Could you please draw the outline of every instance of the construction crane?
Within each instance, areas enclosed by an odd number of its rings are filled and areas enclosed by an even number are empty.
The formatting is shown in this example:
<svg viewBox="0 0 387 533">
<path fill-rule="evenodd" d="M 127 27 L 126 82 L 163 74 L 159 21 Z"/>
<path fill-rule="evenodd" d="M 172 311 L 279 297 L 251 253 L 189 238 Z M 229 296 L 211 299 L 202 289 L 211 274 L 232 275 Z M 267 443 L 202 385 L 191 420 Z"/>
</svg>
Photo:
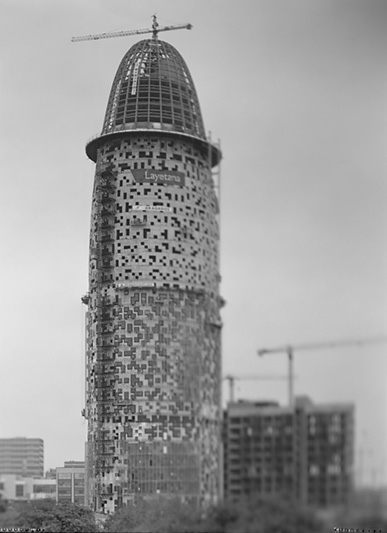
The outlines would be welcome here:
<svg viewBox="0 0 387 533">
<path fill-rule="evenodd" d="M 286 376 L 282 376 L 264 375 L 256 376 L 252 375 L 242 376 L 227 375 L 223 377 L 223 380 L 227 380 L 229 383 L 229 399 L 230 403 L 233 403 L 235 398 L 234 394 L 235 386 L 235 381 L 238 380 L 286 380 L 287 378 Z"/>
<path fill-rule="evenodd" d="M 160 31 L 167 31 L 181 29 L 186 29 L 190 30 L 193 27 L 190 23 L 186 24 L 174 26 L 169 26 L 159 27 L 159 24 L 157 22 L 156 15 L 153 15 L 153 21 L 151 29 L 128 30 L 126 31 L 110 32 L 100 34 L 88 35 L 84 36 L 72 37 L 71 41 L 74 42 L 82 41 L 95 40 L 118 37 L 151 33 L 153 38 L 157 40 L 157 36 Z"/>
<path fill-rule="evenodd" d="M 266 354 L 285 353 L 288 355 L 288 388 L 289 404 L 292 408 L 294 403 L 293 390 L 293 386 L 294 376 L 293 372 L 294 360 L 294 351 L 334 348 L 353 346 L 360 346 L 366 344 L 386 342 L 387 341 L 387 337 L 378 337 L 380 338 L 375 338 L 359 340 L 351 340 L 335 341 L 294 345 L 288 345 L 272 348 L 264 348 L 257 351 L 258 355 L 262 356 Z"/>
</svg>

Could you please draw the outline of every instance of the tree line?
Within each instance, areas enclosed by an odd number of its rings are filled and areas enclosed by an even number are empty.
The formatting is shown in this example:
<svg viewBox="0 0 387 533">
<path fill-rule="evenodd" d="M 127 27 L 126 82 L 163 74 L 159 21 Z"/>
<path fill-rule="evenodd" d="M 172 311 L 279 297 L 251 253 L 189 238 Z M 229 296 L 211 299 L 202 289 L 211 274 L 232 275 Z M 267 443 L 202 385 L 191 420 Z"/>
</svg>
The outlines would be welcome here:
<svg viewBox="0 0 387 533">
<path fill-rule="evenodd" d="M 368 515 L 360 514 L 353 508 L 342 509 L 328 520 L 320 517 L 313 510 L 276 498 L 253 496 L 238 502 L 226 502 L 209 507 L 204 511 L 189 504 L 182 503 L 179 498 L 169 499 L 161 497 L 155 500 L 139 499 L 135 505 L 129 505 L 102 520 L 98 519 L 94 513 L 85 507 L 65 502 L 57 503 L 53 500 L 38 500 L 26 502 L 12 502 L 8 504 L 0 499 L 0 528 L 38 529 L 54 533 L 58 532 L 69 533 L 83 532 L 88 533 L 101 532 L 116 533 L 331 533 L 335 528 L 353 528 L 358 530 L 387 533 L 387 521 L 379 512 Z"/>
</svg>

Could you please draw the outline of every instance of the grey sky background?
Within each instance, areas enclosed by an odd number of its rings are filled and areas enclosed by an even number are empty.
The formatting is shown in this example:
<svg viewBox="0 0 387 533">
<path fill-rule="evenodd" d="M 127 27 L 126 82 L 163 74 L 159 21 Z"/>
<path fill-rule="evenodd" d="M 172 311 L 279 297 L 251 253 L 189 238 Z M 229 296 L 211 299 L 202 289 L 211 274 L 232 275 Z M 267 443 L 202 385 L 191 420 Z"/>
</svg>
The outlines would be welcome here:
<svg viewBox="0 0 387 533">
<path fill-rule="evenodd" d="M 141 36 L 71 44 L 71 36 L 150 27 L 152 14 L 156 12 L 161 26 L 191 22 L 194 28 L 159 34 L 181 52 L 194 79 L 206 127 L 214 140 L 220 139 L 224 156 L 221 174 L 221 291 L 228 304 L 223 310 L 223 374 L 246 375 L 272 374 L 287 375 L 286 354 L 257 357 L 257 348 L 289 344 L 371 339 L 386 334 L 387 304 L 386 187 L 387 3 L 383 0 L 201 0 L 194 2 L 186 0 L 2 0 L 0 6 L 0 163 L 1 167 L 0 224 L 1 250 L 0 437 L 27 436 L 45 439 L 45 469 L 62 465 L 65 460 L 82 460 L 87 426 L 80 413 L 84 405 L 84 307 L 79 300 L 87 290 L 89 224 L 94 167 L 83 152 L 87 139 L 100 131 L 113 78 L 123 55 Z M 316 402 L 354 402 L 356 406 L 356 471 L 360 473 L 360 449 L 363 453 L 362 482 L 387 483 L 387 343 L 295 352 L 296 394 L 307 394 Z M 271 399 L 287 403 L 287 382 L 240 381 L 236 383 L 236 398 Z M 228 386 L 224 383 L 224 401 L 228 399 Z"/>
</svg>

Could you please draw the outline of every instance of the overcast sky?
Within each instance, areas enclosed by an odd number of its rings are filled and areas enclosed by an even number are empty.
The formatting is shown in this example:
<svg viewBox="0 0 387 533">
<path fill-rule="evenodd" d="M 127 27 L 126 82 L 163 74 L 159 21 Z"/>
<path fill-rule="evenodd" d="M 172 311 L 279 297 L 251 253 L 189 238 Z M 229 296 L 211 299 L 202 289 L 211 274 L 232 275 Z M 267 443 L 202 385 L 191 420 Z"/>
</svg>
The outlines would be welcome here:
<svg viewBox="0 0 387 533">
<path fill-rule="evenodd" d="M 223 374 L 287 376 L 286 354 L 257 357 L 256 349 L 280 345 L 373 339 L 385 335 L 387 314 L 386 103 L 387 2 L 383 0 L 167 0 L 0 0 L 1 91 L 0 106 L 1 223 L 1 332 L 0 437 L 27 436 L 45 439 L 45 469 L 60 466 L 66 460 L 83 460 L 86 424 L 80 413 L 84 405 L 84 309 L 79 298 L 88 290 L 88 241 L 94 165 L 83 152 L 86 141 L 101 129 L 109 92 L 117 67 L 124 54 L 140 36 L 71 44 L 71 36 L 150 27 L 152 14 L 156 12 L 161 26 L 191 22 L 194 28 L 159 35 L 178 49 L 187 63 L 196 85 L 207 132 L 221 141 L 223 156 L 221 171 L 221 291 L 228 304 L 223 310 Z M 303 351 L 295 349 L 295 394 L 307 394 L 316 402 L 354 402 L 356 407 L 356 457 L 363 449 L 363 481 L 387 482 L 387 346 L 386 342 Z M 236 398 L 287 400 L 287 381 L 237 381 Z M 229 397 L 224 383 L 224 401 Z"/>
</svg>

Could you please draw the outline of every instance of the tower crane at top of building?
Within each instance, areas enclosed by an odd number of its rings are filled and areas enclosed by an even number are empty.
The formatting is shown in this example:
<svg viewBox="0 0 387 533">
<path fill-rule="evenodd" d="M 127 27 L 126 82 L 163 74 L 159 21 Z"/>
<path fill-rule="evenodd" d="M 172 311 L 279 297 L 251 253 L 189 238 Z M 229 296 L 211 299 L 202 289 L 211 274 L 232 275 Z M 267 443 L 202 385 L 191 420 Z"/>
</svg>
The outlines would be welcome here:
<svg viewBox="0 0 387 533">
<path fill-rule="evenodd" d="M 153 38 L 157 40 L 157 36 L 160 31 L 167 31 L 181 29 L 186 29 L 190 30 L 193 26 L 189 23 L 180 25 L 159 27 L 157 20 L 156 15 L 153 15 L 152 29 L 127 30 L 115 32 L 105 32 L 107 33 L 88 35 L 84 36 L 72 37 L 71 41 L 73 42 L 93 40 L 97 40 L 101 39 L 119 37 L 142 34 L 151 33 Z"/>
<path fill-rule="evenodd" d="M 257 353 L 260 357 L 266 354 L 285 353 L 288 355 L 288 388 L 289 404 L 292 408 L 294 403 L 293 391 L 294 371 L 293 367 L 294 363 L 294 351 L 335 348 L 351 346 L 360 346 L 366 344 L 386 342 L 387 341 L 387 337 L 377 337 L 379 338 L 374 338 L 359 340 L 351 340 L 335 341 L 315 343 L 294 345 L 288 345 L 271 348 L 263 348 L 258 350 Z"/>
</svg>

